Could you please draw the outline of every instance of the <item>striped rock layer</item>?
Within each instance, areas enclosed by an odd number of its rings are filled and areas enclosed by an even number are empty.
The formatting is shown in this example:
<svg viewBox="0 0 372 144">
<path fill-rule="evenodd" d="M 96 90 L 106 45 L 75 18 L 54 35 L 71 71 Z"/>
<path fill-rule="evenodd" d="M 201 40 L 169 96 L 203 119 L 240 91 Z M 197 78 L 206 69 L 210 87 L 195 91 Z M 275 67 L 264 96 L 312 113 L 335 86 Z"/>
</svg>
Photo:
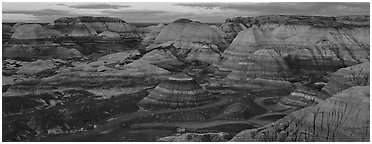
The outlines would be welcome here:
<svg viewBox="0 0 372 144">
<path fill-rule="evenodd" d="M 18 59 L 16 58 L 25 59 L 46 59 L 61 58 L 59 59 L 73 58 L 84 57 L 84 55 L 78 50 L 81 47 L 74 43 L 64 44 L 63 45 L 46 40 L 33 40 L 29 41 L 25 40 L 24 40 L 17 42 L 13 42 L 3 45 L 3 49 L 2 50 L 4 59 L 5 58 L 13 58 Z"/>
<path fill-rule="evenodd" d="M 138 103 L 139 106 L 147 108 L 159 108 L 174 109 L 190 107 L 195 107 L 215 102 L 217 99 L 213 96 L 206 90 L 201 87 L 194 79 L 184 74 L 178 74 L 171 77 L 167 80 L 159 84 L 155 89 L 150 92 L 150 94 L 139 102 Z"/>
<path fill-rule="evenodd" d="M 309 106 L 317 104 L 327 98 L 328 98 L 328 95 L 326 95 L 318 91 L 308 88 L 304 86 L 299 86 L 301 87 L 297 87 L 296 90 L 289 95 L 284 97 L 279 100 L 279 104 L 291 107 L 299 108 L 303 108 Z"/>
<path fill-rule="evenodd" d="M 220 56 L 220 48 L 224 47 L 226 44 L 220 31 L 215 28 L 211 27 L 207 24 L 201 23 L 197 21 L 193 21 L 188 19 L 179 19 L 163 27 L 150 46 L 145 49 L 150 50 L 160 48 L 169 48 L 175 51 L 184 58 L 189 61 L 199 60 L 210 64 L 218 60 Z"/>
<path fill-rule="evenodd" d="M 14 32 L 11 38 L 16 39 L 44 39 L 64 36 L 60 32 L 55 30 L 43 27 L 41 25 L 37 24 L 25 24 L 23 25 L 17 26 L 14 30 Z"/>
<path fill-rule="evenodd" d="M 335 94 L 348 88 L 354 86 L 364 86 L 369 85 L 370 79 L 369 74 L 370 76 L 370 67 L 369 69 L 370 64 L 369 62 L 365 62 L 365 63 L 360 64 L 340 69 L 334 73 L 332 75 L 329 81 L 325 87 L 322 89 L 330 94 Z"/>
<path fill-rule="evenodd" d="M 51 27 L 49 28 L 55 29 L 70 37 L 84 37 L 91 36 L 107 31 L 118 33 L 122 38 L 127 39 L 138 39 L 140 36 L 137 31 L 136 27 L 133 26 L 120 19 L 116 18 L 106 17 L 98 17 L 82 16 L 80 17 L 63 17 L 56 20 L 48 26 Z"/>
<path fill-rule="evenodd" d="M 300 70 L 306 74 L 327 71 L 333 72 L 340 68 L 357 64 L 369 61 L 369 24 L 354 19 L 350 20 L 340 18 L 324 17 L 311 17 L 305 16 L 300 18 L 299 16 L 261 16 L 263 17 L 245 18 L 240 18 L 230 19 L 223 27 L 228 36 L 228 29 L 232 30 L 237 29 L 236 33 L 237 35 L 229 47 L 224 52 L 222 61 L 215 64 L 220 70 L 233 71 L 236 67 L 234 66 L 246 57 L 250 56 L 253 52 L 259 49 L 268 48 L 273 49 L 279 53 L 288 63 L 288 65 L 291 69 Z M 365 21 L 364 17 L 361 18 Z"/>
<path fill-rule="evenodd" d="M 254 141 L 259 142 L 306 142 L 349 142 L 347 141 L 359 142 L 370 141 L 370 130 L 369 126 L 370 116 L 370 100 L 369 95 L 370 93 L 369 86 L 355 86 L 334 95 L 328 99 L 313 106 L 310 106 L 294 112 L 287 116 L 271 124 L 255 129 L 245 130 L 239 133 L 232 139 L 229 141 L 238 142 L 250 142 Z"/>
<path fill-rule="evenodd" d="M 144 34 L 145 32 L 142 42 L 142 44 L 146 45 L 150 45 L 156 38 L 157 36 L 166 25 L 162 23 L 160 24 L 159 24 L 155 26 L 150 26 L 143 28 L 139 28 Z"/>
<path fill-rule="evenodd" d="M 89 63 L 81 62 L 72 63 L 72 66 L 63 66 L 56 70 L 55 75 L 40 79 L 33 79 L 14 84 L 8 90 L 3 96 L 13 96 L 31 94 L 36 94 L 47 93 L 55 91 L 62 91 L 68 89 L 81 89 L 91 91 L 94 93 L 99 93 L 107 91 L 108 93 L 112 93 L 116 91 L 124 93 L 125 91 L 140 88 L 146 88 L 155 86 L 160 80 L 169 75 L 169 71 L 148 63 L 144 63 L 140 61 L 135 61 L 125 65 L 116 64 L 115 66 L 108 66 L 119 62 L 126 57 L 128 57 L 132 54 L 119 54 L 117 55 L 111 54 L 111 56 L 105 56 L 97 61 Z M 29 68 L 21 71 L 30 71 Z"/>
<path fill-rule="evenodd" d="M 236 67 L 239 69 L 233 70 L 222 82 L 224 84 L 251 89 L 263 89 L 267 88 L 272 89 L 272 88 L 277 89 L 277 88 L 282 89 L 290 89 L 293 87 L 291 83 L 286 80 L 291 80 L 291 76 L 289 72 L 288 67 L 283 59 L 272 49 L 261 49 L 252 54 L 250 57 L 246 58 L 245 62 L 239 62 Z"/>
<path fill-rule="evenodd" d="M 369 15 L 363 15 L 345 16 L 335 17 L 313 16 L 289 15 L 263 15 L 265 16 L 247 17 L 239 17 L 229 18 L 225 20 L 221 27 L 226 34 L 226 40 L 230 42 L 234 39 L 239 32 L 250 27 L 254 25 L 260 26 L 269 23 L 274 23 L 282 25 L 299 25 L 319 27 L 328 28 L 333 28 L 346 27 L 350 28 L 361 27 L 369 27 L 370 22 Z"/>
</svg>

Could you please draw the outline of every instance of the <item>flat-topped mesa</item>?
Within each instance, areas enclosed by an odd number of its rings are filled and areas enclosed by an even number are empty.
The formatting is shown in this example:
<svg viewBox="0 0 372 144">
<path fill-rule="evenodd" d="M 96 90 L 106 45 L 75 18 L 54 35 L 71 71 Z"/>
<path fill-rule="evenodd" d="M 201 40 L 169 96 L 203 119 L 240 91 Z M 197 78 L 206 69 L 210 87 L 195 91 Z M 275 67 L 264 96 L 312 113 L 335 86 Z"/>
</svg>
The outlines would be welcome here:
<svg viewBox="0 0 372 144">
<path fill-rule="evenodd" d="M 67 17 L 59 18 L 48 26 L 52 28 L 60 31 L 66 35 L 70 37 L 83 37 L 96 35 L 97 33 L 101 33 L 105 31 L 115 32 L 119 34 L 122 38 L 127 39 L 138 39 L 140 36 L 137 31 L 137 28 L 133 26 L 118 18 L 106 17 L 99 17 L 83 16 L 81 17 Z"/>
<path fill-rule="evenodd" d="M 22 25 L 17 26 L 14 28 L 14 32 L 13 35 L 10 37 L 13 39 L 23 39 L 21 40 L 28 39 L 47 39 L 59 37 L 63 36 L 62 33 L 59 32 L 55 30 L 47 28 L 44 27 L 39 24 L 24 24 Z"/>
<path fill-rule="evenodd" d="M 290 74 L 289 69 L 283 58 L 281 58 L 275 50 L 271 49 L 260 49 L 247 58 L 241 62 L 237 63 L 237 69 L 235 69 L 221 82 L 224 84 L 231 85 L 236 87 L 245 88 L 252 90 L 273 89 L 278 89 L 289 90 L 293 88 L 293 85 L 287 81 L 293 78 Z"/>
<path fill-rule="evenodd" d="M 365 27 L 369 27 L 370 20 L 368 15 L 343 16 L 337 17 L 313 16 L 289 15 L 263 15 L 265 16 L 247 17 L 237 17 L 226 19 L 225 22 L 222 26 L 226 33 L 227 33 L 227 37 L 228 41 L 232 41 L 237 34 L 239 32 L 254 25 L 260 26 L 269 23 L 273 23 L 281 25 L 303 25 L 315 27 L 330 28 L 348 28 Z"/>
<path fill-rule="evenodd" d="M 353 86 L 364 86 L 369 85 L 370 80 L 369 79 L 370 69 L 370 65 L 369 61 L 364 63 L 360 64 L 340 69 L 334 73 L 332 75 L 329 81 L 325 87 L 322 89 L 332 95 Z"/>
<path fill-rule="evenodd" d="M 156 37 L 152 44 L 145 49 L 150 50 L 160 48 L 168 47 L 170 45 L 174 47 L 173 49 L 177 51 L 183 55 L 187 55 L 185 59 L 190 61 L 197 60 L 209 63 L 213 63 L 213 62 L 218 60 L 220 51 L 219 49 L 223 48 L 226 44 L 220 31 L 218 31 L 214 28 L 210 27 L 210 25 L 186 19 L 180 19 L 182 20 L 177 20 L 173 22 L 162 28 L 160 32 Z"/>
<path fill-rule="evenodd" d="M 190 107 L 195 107 L 205 105 L 217 101 L 217 98 L 211 95 L 208 91 L 203 88 L 192 78 L 185 74 L 181 73 L 176 75 L 169 77 L 169 79 L 162 82 L 153 90 L 151 91 L 149 95 L 136 104 L 142 107 L 151 109 L 153 108 L 157 109 L 158 108 L 169 109 L 180 109 Z"/>
</svg>

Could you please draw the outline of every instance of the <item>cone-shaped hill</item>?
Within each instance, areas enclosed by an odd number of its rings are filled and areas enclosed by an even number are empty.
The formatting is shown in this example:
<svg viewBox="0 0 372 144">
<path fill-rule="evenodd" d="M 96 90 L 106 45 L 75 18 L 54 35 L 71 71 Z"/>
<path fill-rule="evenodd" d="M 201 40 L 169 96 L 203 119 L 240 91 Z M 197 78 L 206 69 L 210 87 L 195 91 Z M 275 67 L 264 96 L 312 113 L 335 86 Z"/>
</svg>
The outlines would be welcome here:
<svg viewBox="0 0 372 144">
<path fill-rule="evenodd" d="M 222 83 L 238 87 L 242 87 L 254 90 L 255 89 L 267 88 L 271 89 L 274 88 L 287 89 L 292 88 L 292 84 L 286 80 L 292 79 L 289 73 L 289 68 L 285 62 L 275 50 L 271 49 L 260 49 L 247 58 L 243 62 L 239 62 L 234 70 L 222 81 Z"/>
<path fill-rule="evenodd" d="M 237 64 L 240 62 L 245 62 L 246 58 L 247 58 L 255 52 L 260 49 L 265 48 L 273 48 L 277 49 L 280 47 L 276 47 L 272 44 L 276 43 L 280 43 L 280 40 L 273 38 L 269 35 L 263 32 L 257 26 L 253 26 L 249 28 L 240 32 L 227 49 L 222 54 L 223 58 L 221 62 L 216 62 L 215 64 L 220 70 L 227 71 L 232 71 L 237 68 Z"/>
<path fill-rule="evenodd" d="M 194 79 L 190 77 L 185 74 L 181 73 L 173 76 L 161 83 L 152 91 L 151 91 L 149 95 L 136 104 L 140 106 L 146 108 L 155 108 L 176 109 L 190 107 L 195 107 L 215 102 L 217 98 L 213 96 L 206 90 L 199 85 Z"/>
</svg>

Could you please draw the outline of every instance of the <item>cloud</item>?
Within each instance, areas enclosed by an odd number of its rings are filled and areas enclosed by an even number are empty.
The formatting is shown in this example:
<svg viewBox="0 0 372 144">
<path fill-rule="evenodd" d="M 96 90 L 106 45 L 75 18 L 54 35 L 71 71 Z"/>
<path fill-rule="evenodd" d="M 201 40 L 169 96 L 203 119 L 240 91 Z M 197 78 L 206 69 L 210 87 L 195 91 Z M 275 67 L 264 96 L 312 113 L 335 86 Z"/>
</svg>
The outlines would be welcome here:
<svg viewBox="0 0 372 144">
<path fill-rule="evenodd" d="M 259 15 L 281 14 L 285 14 L 308 15 L 328 15 L 332 16 L 347 15 L 369 15 L 369 3 L 356 3 L 334 2 L 317 2 L 319 3 L 311 2 L 274 2 L 272 3 L 179 3 L 174 5 L 182 6 L 198 8 L 208 9 L 212 9 L 216 8 L 220 9 L 224 11 L 238 11 L 242 13 L 252 14 Z"/>
<path fill-rule="evenodd" d="M 70 11 L 64 10 L 45 9 L 43 9 L 41 10 L 11 10 L 3 11 L 3 14 L 23 14 L 37 16 L 43 16 L 60 15 L 69 15 L 71 14 Z"/>
<path fill-rule="evenodd" d="M 83 9 L 117 9 L 130 7 L 130 5 L 120 5 L 114 4 L 116 5 L 110 4 L 84 4 L 80 5 L 73 5 L 69 6 L 70 8 Z"/>
<path fill-rule="evenodd" d="M 110 10 L 106 10 L 102 11 L 102 14 L 117 15 L 152 15 L 167 14 L 171 14 L 175 12 L 172 12 L 156 10 L 122 10 L 118 11 Z"/>
</svg>

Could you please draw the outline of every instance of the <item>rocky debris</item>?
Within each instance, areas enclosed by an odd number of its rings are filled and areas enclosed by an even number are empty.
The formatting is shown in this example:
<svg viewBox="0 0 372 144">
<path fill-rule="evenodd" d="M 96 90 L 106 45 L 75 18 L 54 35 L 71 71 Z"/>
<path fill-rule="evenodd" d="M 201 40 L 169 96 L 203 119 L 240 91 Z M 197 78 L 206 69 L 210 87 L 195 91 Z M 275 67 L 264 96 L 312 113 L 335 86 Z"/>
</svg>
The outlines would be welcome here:
<svg viewBox="0 0 372 144">
<path fill-rule="evenodd" d="M 78 132 L 90 130 L 105 124 L 109 118 L 122 114 L 132 113 L 138 110 L 138 107 L 131 101 L 137 101 L 148 93 L 144 92 L 140 92 L 128 95 L 123 95 L 109 99 L 103 99 L 99 96 L 96 96 L 91 93 L 81 90 L 67 90 L 59 93 L 52 93 L 36 95 L 30 95 L 15 97 L 3 97 L 3 114 L 12 114 L 10 115 L 3 115 L 3 141 L 39 141 L 41 137 L 50 134 L 52 135 L 57 133 L 62 134 L 76 133 Z M 44 103 L 46 107 L 42 107 Z"/>
<path fill-rule="evenodd" d="M 215 102 L 218 99 L 210 94 L 208 91 L 203 88 L 192 78 L 185 74 L 182 73 L 169 77 L 168 80 L 161 82 L 155 89 L 151 91 L 149 95 L 137 103 L 140 106 L 146 108 L 156 108 L 177 109 L 189 107 L 195 107 Z"/>
<path fill-rule="evenodd" d="M 61 37 L 62 35 L 61 33 L 55 30 L 44 27 L 38 24 L 26 24 L 18 26 L 14 29 L 14 32 L 11 38 L 16 39 L 41 39 L 54 38 Z"/>
<path fill-rule="evenodd" d="M 143 44 L 145 45 L 149 45 L 155 40 L 157 36 L 166 25 L 161 23 L 155 26 L 149 26 L 144 28 L 140 28 L 141 31 L 145 33 L 144 37 L 142 41 Z"/>
<path fill-rule="evenodd" d="M 71 37 L 84 37 L 96 35 L 97 33 L 101 33 L 107 31 L 118 33 L 123 39 L 138 39 L 139 35 L 137 31 L 137 28 L 129 24 L 122 20 L 117 18 L 105 17 L 97 17 L 83 16 L 79 17 L 63 17 L 56 20 L 48 26 L 51 28 L 62 32 L 64 34 Z"/>
<path fill-rule="evenodd" d="M 330 97 L 328 95 L 316 90 L 309 88 L 305 86 L 300 85 L 296 85 L 296 90 L 289 95 L 284 97 L 280 99 L 278 103 L 287 106 L 297 108 L 302 108 L 313 105 L 317 104 Z"/>
<path fill-rule="evenodd" d="M 274 89 L 291 90 L 294 86 L 288 81 L 286 81 L 291 79 L 290 71 L 288 67 L 284 60 L 275 50 L 271 49 L 260 49 L 252 54 L 252 55 L 244 60 L 241 60 L 244 62 L 239 62 L 236 67 L 227 77 L 223 79 L 221 83 L 227 85 L 253 90 Z"/>
<path fill-rule="evenodd" d="M 120 35 L 118 33 L 109 31 L 105 31 L 97 35 L 103 38 L 104 39 L 112 39 L 116 40 L 117 39 L 121 39 Z"/>
<path fill-rule="evenodd" d="M 179 135 L 171 136 L 160 138 L 157 140 L 155 141 L 160 142 L 226 142 L 230 139 L 230 135 L 227 133 L 222 132 L 218 133 L 186 133 Z"/>
<path fill-rule="evenodd" d="M 316 105 L 307 107 L 303 109 L 296 111 L 285 117 L 269 125 L 259 128 L 242 131 L 230 140 L 233 142 L 239 142 L 257 141 L 261 142 L 276 141 L 294 142 L 307 141 L 307 142 L 312 141 L 324 142 L 329 141 L 335 142 L 340 141 L 369 141 L 369 104 L 370 106 L 369 97 L 369 86 L 355 86 L 343 91 Z"/>
<path fill-rule="evenodd" d="M 322 89 L 332 95 L 344 90 L 350 87 L 357 86 L 364 86 L 369 85 L 370 79 L 369 75 L 370 75 L 369 67 L 370 63 L 369 62 L 365 62 L 365 63 L 360 64 L 340 69 L 331 75 L 331 77 L 329 81 L 325 87 Z"/>
<path fill-rule="evenodd" d="M 183 59 L 190 61 L 197 60 L 205 62 L 210 63 L 210 64 L 219 59 L 220 50 L 224 48 L 226 44 L 224 40 L 222 35 L 214 29 L 209 26 L 209 25 L 187 19 L 181 19 L 173 22 L 162 28 L 160 32 L 155 39 L 151 45 L 146 48 L 146 50 L 161 49 L 170 49 L 174 51 Z"/>
</svg>

